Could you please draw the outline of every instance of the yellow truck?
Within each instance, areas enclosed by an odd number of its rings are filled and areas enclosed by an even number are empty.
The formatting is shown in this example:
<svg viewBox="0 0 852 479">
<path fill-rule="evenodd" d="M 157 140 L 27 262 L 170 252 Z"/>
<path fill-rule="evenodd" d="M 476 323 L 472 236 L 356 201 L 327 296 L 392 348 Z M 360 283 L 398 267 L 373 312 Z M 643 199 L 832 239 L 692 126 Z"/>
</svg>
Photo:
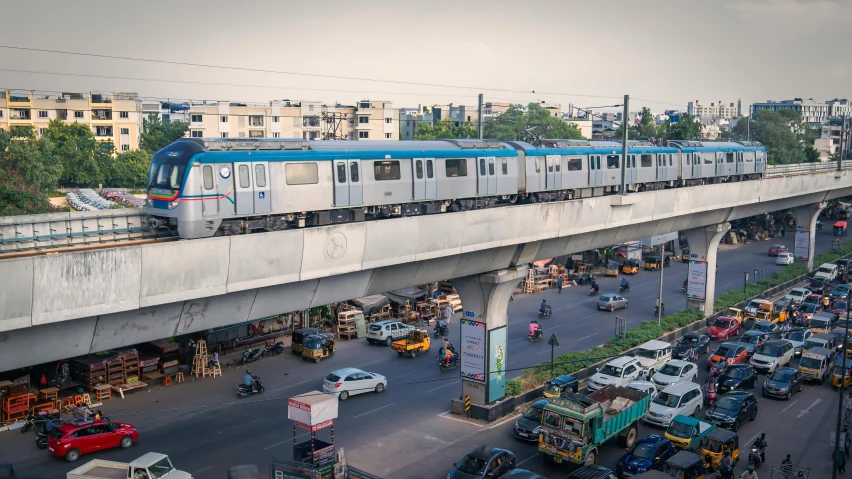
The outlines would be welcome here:
<svg viewBox="0 0 852 479">
<path fill-rule="evenodd" d="M 754 316 L 756 321 L 767 321 L 777 323 L 786 321 L 787 317 L 786 311 L 782 309 L 775 309 L 773 302 L 766 301 L 759 304 Z"/>
</svg>

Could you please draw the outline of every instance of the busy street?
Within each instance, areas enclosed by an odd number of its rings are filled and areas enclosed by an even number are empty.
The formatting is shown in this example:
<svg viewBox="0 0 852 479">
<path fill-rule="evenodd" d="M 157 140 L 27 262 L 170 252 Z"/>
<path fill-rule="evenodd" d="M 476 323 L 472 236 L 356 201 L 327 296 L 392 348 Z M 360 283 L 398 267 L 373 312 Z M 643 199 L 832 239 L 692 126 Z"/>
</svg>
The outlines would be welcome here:
<svg viewBox="0 0 852 479">
<path fill-rule="evenodd" d="M 368 345 L 365 340 L 340 341 L 336 355 L 315 365 L 287 354 L 266 358 L 249 367 L 265 384 L 265 394 L 238 399 L 235 391 L 245 372 L 244 367 L 226 368 L 223 376 L 208 380 L 188 380 L 182 387 L 158 388 L 110 401 L 102 407 L 111 420 L 129 423 L 139 429 L 139 444 L 126 450 L 118 449 L 100 452 L 96 457 L 112 460 L 131 460 L 145 450 L 168 454 L 175 466 L 199 479 L 219 477 L 234 463 L 265 464 L 270 458 L 291 459 L 294 432 L 286 414 L 287 397 L 322 389 L 323 378 L 332 371 L 349 366 L 387 377 L 386 390 L 355 396 L 340 404 L 340 414 L 334 429 L 335 443 L 343 449 L 348 463 L 387 478 L 442 478 L 457 460 L 472 449 L 488 443 L 514 451 L 519 466 L 556 478 L 562 473 L 542 463 L 535 446 L 512 438 L 515 415 L 488 425 L 449 414 L 449 400 L 460 395 L 460 381 L 456 372 L 438 370 L 433 353 L 415 358 L 399 357 L 384 346 Z M 526 332 L 543 298 L 553 307 L 553 318 L 540 320 L 546 337 L 555 334 L 561 343 L 555 354 L 592 348 L 613 337 L 615 314 L 627 318 L 628 326 L 652 319 L 659 286 L 659 272 L 642 271 L 630 278 L 629 307 L 614 314 L 596 310 L 596 297 L 590 297 L 587 286 L 574 286 L 533 295 L 519 294 L 509 304 L 508 376 L 518 376 L 524 369 L 550 358 L 550 347 L 543 342 L 529 343 Z M 742 448 L 757 432 L 766 432 L 771 446 L 767 451 L 769 464 L 779 463 L 787 449 L 806 450 L 795 457 L 796 463 L 819 469 L 829 462 L 828 434 L 837 402 L 830 386 L 807 386 L 789 401 L 758 398 L 760 409 L 756 423 L 746 423 L 740 432 Z M 781 267 L 766 251 L 771 243 L 785 244 L 792 249 L 792 236 L 740 245 L 720 245 L 716 293 L 742 288 L 742 272 L 759 268 L 770 274 Z M 58 477 L 70 468 L 67 463 L 35 447 L 32 434 L 0 433 L 0 448 L 5 456 L 14 457 L 16 470 L 24 477 Z M 675 260 L 664 272 L 663 296 L 669 313 L 686 306 L 682 288 L 687 265 Z M 604 446 L 599 464 L 614 468 L 621 449 Z M 832 238 L 830 230 L 816 234 L 816 254 L 829 250 Z M 617 292 L 619 278 L 599 278 L 602 293 Z M 706 355 L 699 359 L 698 384 L 707 384 Z M 458 318 L 450 321 L 450 342 L 458 342 Z M 638 435 L 661 434 L 662 430 L 642 424 Z M 308 433 L 296 431 L 297 441 Z"/>
</svg>

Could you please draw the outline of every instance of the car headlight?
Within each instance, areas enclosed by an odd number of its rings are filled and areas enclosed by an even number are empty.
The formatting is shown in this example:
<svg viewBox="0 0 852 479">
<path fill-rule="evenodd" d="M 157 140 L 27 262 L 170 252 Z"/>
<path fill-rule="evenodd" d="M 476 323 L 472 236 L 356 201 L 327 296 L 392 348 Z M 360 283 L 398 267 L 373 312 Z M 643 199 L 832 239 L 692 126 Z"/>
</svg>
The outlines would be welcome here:
<svg viewBox="0 0 852 479">
<path fill-rule="evenodd" d="M 671 414 L 667 414 L 663 417 L 670 420 L 673 416 L 673 414 L 669 413 Z"/>
<path fill-rule="evenodd" d="M 537 435 L 540 434 L 541 430 L 541 427 L 539 426 L 534 429 L 533 433 Z"/>
</svg>

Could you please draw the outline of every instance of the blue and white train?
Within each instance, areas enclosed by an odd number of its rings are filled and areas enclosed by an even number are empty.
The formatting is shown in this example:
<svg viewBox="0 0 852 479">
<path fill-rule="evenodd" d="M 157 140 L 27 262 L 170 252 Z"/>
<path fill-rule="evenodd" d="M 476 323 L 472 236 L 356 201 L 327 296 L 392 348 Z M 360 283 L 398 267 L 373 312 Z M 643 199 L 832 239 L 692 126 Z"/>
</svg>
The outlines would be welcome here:
<svg viewBox="0 0 852 479">
<path fill-rule="evenodd" d="M 537 147 L 529 143 L 480 140 L 403 141 L 310 141 L 295 139 L 192 139 L 181 139 L 154 154 L 147 184 L 149 220 L 154 227 L 173 229 L 182 238 L 197 238 L 360 221 L 387 217 L 429 214 L 492 207 L 500 203 L 559 201 L 616 193 L 621 183 L 622 144 L 616 142 L 576 140 L 542 140 Z M 766 173 L 766 149 L 757 142 L 717 142 L 673 141 L 663 147 L 640 141 L 630 141 L 624 167 L 629 192 L 758 179 Z"/>
</svg>

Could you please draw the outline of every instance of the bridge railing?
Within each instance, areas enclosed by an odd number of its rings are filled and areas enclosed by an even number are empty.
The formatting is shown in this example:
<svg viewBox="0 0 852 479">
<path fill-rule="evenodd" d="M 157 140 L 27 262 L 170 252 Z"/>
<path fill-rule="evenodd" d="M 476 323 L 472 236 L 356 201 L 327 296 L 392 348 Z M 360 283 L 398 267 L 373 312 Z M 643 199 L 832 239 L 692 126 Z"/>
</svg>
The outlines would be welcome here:
<svg viewBox="0 0 852 479">
<path fill-rule="evenodd" d="M 805 163 L 782 165 L 769 165 L 767 168 L 767 176 L 781 176 L 791 174 L 800 174 L 831 171 L 837 169 L 837 163 L 833 161 L 829 162 L 811 163 Z M 852 160 L 847 160 L 842 163 L 842 169 L 852 168 Z"/>
</svg>

